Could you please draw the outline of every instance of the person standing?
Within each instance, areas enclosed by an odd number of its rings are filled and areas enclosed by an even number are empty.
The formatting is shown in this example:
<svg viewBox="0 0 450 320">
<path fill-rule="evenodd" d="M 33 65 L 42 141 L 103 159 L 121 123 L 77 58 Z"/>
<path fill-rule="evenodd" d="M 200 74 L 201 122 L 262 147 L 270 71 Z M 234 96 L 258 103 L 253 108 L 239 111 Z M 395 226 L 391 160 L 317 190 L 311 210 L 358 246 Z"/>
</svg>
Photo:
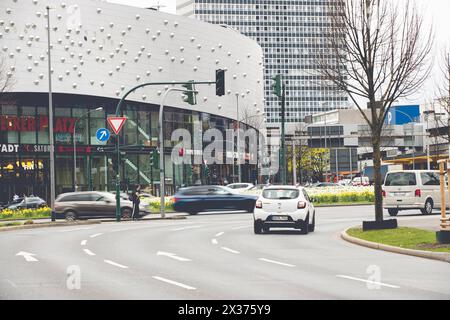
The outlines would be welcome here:
<svg viewBox="0 0 450 320">
<path fill-rule="evenodd" d="M 132 201 L 133 205 L 132 219 L 134 220 L 138 220 L 139 218 L 139 209 L 140 205 L 139 190 L 140 188 L 138 187 L 136 188 L 135 188 L 131 195 L 130 200 Z"/>
</svg>

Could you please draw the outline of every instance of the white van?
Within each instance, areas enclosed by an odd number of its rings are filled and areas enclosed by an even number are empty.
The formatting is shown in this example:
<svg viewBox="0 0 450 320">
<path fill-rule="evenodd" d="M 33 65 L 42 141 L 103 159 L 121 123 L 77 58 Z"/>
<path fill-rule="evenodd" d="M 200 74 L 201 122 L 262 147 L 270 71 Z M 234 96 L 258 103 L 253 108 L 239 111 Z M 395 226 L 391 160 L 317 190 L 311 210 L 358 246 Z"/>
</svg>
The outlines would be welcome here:
<svg viewBox="0 0 450 320">
<path fill-rule="evenodd" d="M 402 210 L 409 210 L 418 209 L 424 214 L 431 214 L 434 208 L 441 208 L 440 185 L 440 176 L 439 171 L 402 170 L 400 171 L 394 171 L 386 173 L 385 181 L 383 187 L 384 208 L 387 209 L 391 216 L 397 216 L 398 212 Z M 448 205 L 448 189 L 446 189 L 446 200 Z"/>
</svg>

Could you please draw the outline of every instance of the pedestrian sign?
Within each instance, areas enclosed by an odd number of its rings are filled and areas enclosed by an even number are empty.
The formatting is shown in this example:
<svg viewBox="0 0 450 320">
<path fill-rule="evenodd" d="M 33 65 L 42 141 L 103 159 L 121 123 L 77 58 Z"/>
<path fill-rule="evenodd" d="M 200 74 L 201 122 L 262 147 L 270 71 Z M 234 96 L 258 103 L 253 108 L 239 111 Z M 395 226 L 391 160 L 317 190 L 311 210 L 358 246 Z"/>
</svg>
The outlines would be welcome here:
<svg viewBox="0 0 450 320">
<path fill-rule="evenodd" d="M 118 135 L 120 132 L 126 120 L 126 118 L 124 117 L 108 117 L 107 121 L 113 130 L 116 135 Z"/>
<path fill-rule="evenodd" d="M 110 131 L 108 129 L 104 128 L 101 128 L 97 130 L 96 137 L 99 142 L 107 142 L 109 140 L 110 136 Z"/>
</svg>

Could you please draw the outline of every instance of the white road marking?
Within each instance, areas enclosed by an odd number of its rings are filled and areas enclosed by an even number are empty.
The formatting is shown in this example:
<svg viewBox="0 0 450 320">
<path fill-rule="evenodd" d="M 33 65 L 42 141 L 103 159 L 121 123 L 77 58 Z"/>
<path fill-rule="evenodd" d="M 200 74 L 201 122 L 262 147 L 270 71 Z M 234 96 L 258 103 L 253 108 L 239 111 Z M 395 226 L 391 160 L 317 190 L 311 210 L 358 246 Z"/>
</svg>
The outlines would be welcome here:
<svg viewBox="0 0 450 320">
<path fill-rule="evenodd" d="M 88 249 L 83 249 L 85 253 L 91 256 L 95 256 L 97 254 L 95 254 Z"/>
<path fill-rule="evenodd" d="M 285 263 L 277 261 L 267 259 L 263 258 L 259 258 L 258 260 L 266 262 L 275 264 L 284 266 L 289 267 L 295 267 L 295 265 Z"/>
<path fill-rule="evenodd" d="M 211 240 L 212 244 L 217 245 L 218 243 L 217 239 L 213 239 Z"/>
<path fill-rule="evenodd" d="M 95 238 L 100 236 L 104 234 L 102 233 L 96 233 L 98 234 L 91 235 L 90 238 Z"/>
<path fill-rule="evenodd" d="M 154 279 L 171 284 L 177 286 L 181 287 L 188 290 L 196 290 L 196 288 L 190 286 L 174 281 L 157 276 L 153 276 Z"/>
<path fill-rule="evenodd" d="M 90 230 L 96 228 L 94 227 L 85 227 L 83 228 L 79 228 L 69 229 L 57 231 L 61 233 L 68 232 L 78 231 L 85 230 Z"/>
<path fill-rule="evenodd" d="M 164 256 L 180 261 L 184 262 L 191 261 L 190 259 L 186 258 L 180 257 L 173 253 L 157 251 L 157 256 Z"/>
<path fill-rule="evenodd" d="M 170 230 L 172 231 L 180 231 L 192 229 L 199 228 L 202 226 L 188 226 L 190 227 L 185 227 L 173 229 Z"/>
<path fill-rule="evenodd" d="M 87 240 L 82 240 L 80 244 L 82 245 L 80 246 L 86 246 L 87 244 Z"/>
<path fill-rule="evenodd" d="M 239 227 L 235 227 L 231 229 L 233 230 L 238 230 L 243 229 L 250 228 L 250 226 L 241 226 Z"/>
<path fill-rule="evenodd" d="M 128 267 L 117 263 L 109 260 L 104 260 L 104 262 L 117 267 L 124 269 L 128 269 Z"/>
<path fill-rule="evenodd" d="M 221 249 L 229 252 L 234 254 L 238 254 L 241 252 L 225 247 L 221 247 Z"/>
<path fill-rule="evenodd" d="M 347 279 L 356 281 L 363 282 L 376 285 L 383 286 L 391 288 L 399 289 L 400 287 L 398 286 L 387 284 L 379 282 L 376 282 L 368 280 L 358 278 L 342 275 L 337 275 L 337 277 Z"/>
<path fill-rule="evenodd" d="M 3 279 L 10 284 L 13 288 L 17 288 L 17 285 L 12 281 L 8 279 Z"/>
<path fill-rule="evenodd" d="M 37 262 L 38 260 L 36 258 L 32 257 L 36 255 L 31 253 L 25 252 L 20 252 L 15 255 L 17 256 L 23 256 L 26 261 L 29 262 Z"/>
<path fill-rule="evenodd" d="M 215 236 L 215 237 L 219 237 L 223 235 L 225 233 L 223 232 L 219 232 L 221 233 L 217 233 Z"/>
</svg>

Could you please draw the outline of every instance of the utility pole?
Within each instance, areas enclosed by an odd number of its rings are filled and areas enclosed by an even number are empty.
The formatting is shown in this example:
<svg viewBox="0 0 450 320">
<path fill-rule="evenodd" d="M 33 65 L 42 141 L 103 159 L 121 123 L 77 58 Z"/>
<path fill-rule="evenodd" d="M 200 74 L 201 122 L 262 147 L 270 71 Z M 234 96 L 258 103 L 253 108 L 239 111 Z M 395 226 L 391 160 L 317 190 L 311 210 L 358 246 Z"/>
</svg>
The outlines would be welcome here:
<svg viewBox="0 0 450 320">
<path fill-rule="evenodd" d="M 285 130 L 285 93 L 286 93 L 284 84 L 282 81 L 282 88 L 281 109 L 282 116 L 281 129 L 281 174 L 282 185 L 286 185 L 286 154 Z"/>
<path fill-rule="evenodd" d="M 297 173 L 296 152 L 296 142 L 294 138 L 293 142 L 293 146 L 292 144 L 293 150 L 292 148 L 293 152 L 293 185 L 295 186 L 297 183 Z"/>
<path fill-rule="evenodd" d="M 50 158 L 49 162 L 50 168 L 50 196 L 51 218 L 52 222 L 56 221 L 55 214 L 55 198 L 56 194 L 55 187 L 55 166 L 54 162 L 55 160 L 54 137 L 54 128 L 53 109 L 52 88 L 51 65 L 51 47 L 50 32 L 51 28 L 50 23 L 50 7 L 48 6 L 46 7 L 47 13 L 47 24 L 48 46 L 48 69 L 49 91 L 49 132 L 50 154 Z"/>
</svg>

